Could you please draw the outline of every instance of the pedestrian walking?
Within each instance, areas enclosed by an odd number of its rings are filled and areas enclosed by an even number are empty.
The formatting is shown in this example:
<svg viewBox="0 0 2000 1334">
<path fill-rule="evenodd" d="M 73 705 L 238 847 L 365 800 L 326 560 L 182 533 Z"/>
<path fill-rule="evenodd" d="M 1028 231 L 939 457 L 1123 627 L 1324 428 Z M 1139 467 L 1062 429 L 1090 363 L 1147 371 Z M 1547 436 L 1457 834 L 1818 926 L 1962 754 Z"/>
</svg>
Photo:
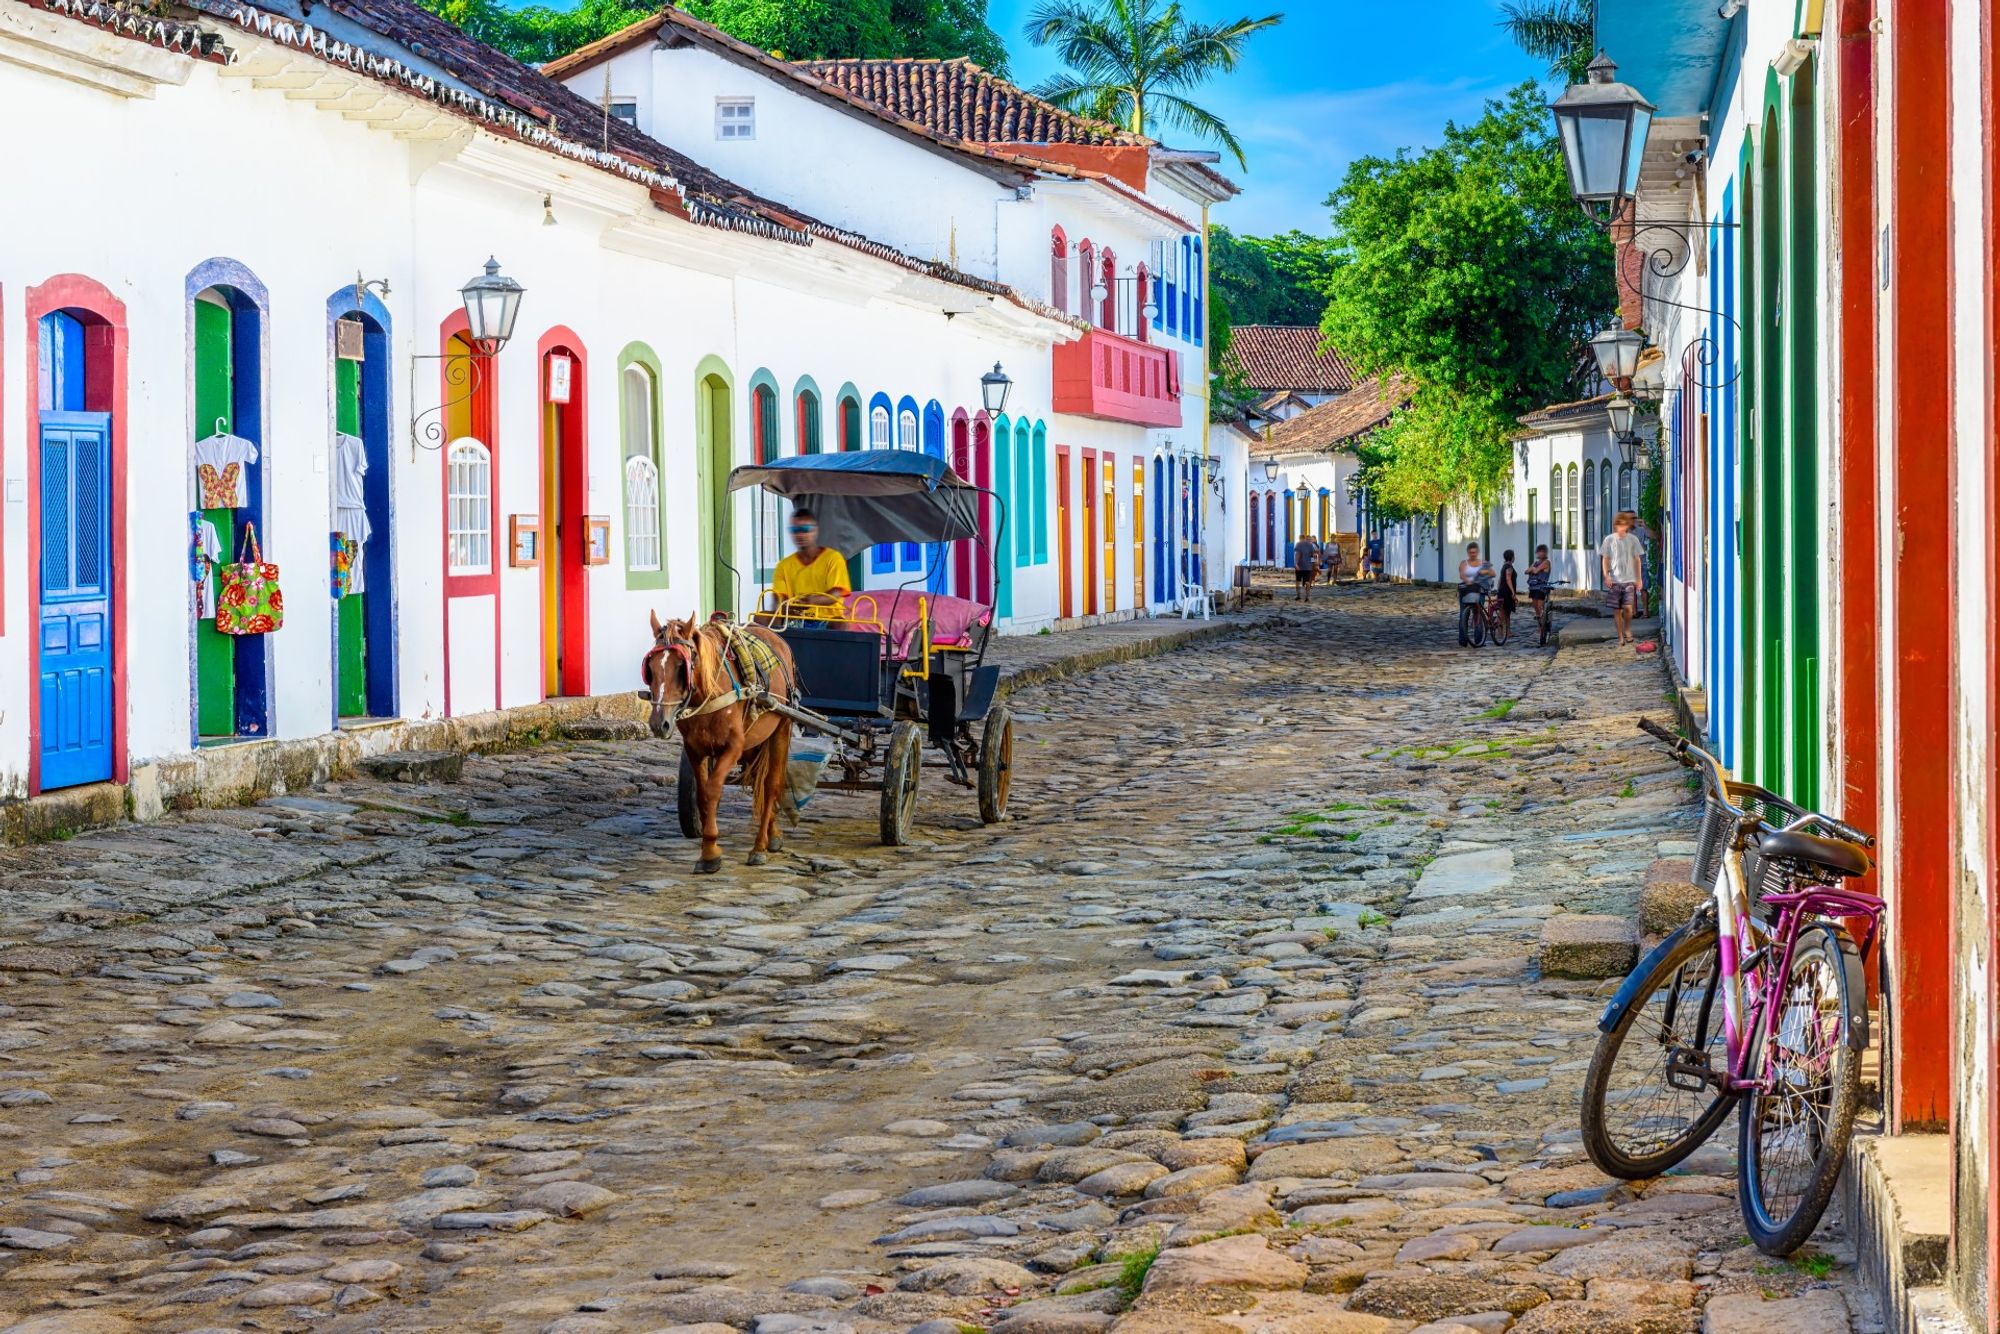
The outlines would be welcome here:
<svg viewBox="0 0 2000 1334">
<path fill-rule="evenodd" d="M 1366 559 L 1375 580 L 1380 581 L 1384 574 L 1383 543 L 1380 535 L 1370 537 L 1366 547 Z"/>
<path fill-rule="evenodd" d="M 1518 575 L 1515 565 L 1515 552 L 1510 549 L 1503 552 L 1503 562 L 1498 579 L 1498 595 L 1503 614 L 1507 617 L 1509 633 L 1512 628 L 1511 623 L 1519 601 Z"/>
<path fill-rule="evenodd" d="M 1322 581 L 1330 585 L 1337 579 L 1339 571 L 1340 549 L 1337 539 L 1330 537 L 1323 546 L 1321 563 Z"/>
<path fill-rule="evenodd" d="M 1310 534 L 1305 534 L 1294 544 L 1295 600 L 1310 602 L 1312 585 L 1318 566 L 1320 551 L 1319 545 Z"/>
<path fill-rule="evenodd" d="M 1633 642 L 1631 623 L 1643 597 L 1644 565 L 1644 546 L 1634 532 L 1637 517 L 1631 511 L 1619 511 L 1614 518 L 1613 531 L 1601 541 L 1599 552 L 1607 605 L 1612 610 L 1621 646 L 1630 646 Z"/>
</svg>

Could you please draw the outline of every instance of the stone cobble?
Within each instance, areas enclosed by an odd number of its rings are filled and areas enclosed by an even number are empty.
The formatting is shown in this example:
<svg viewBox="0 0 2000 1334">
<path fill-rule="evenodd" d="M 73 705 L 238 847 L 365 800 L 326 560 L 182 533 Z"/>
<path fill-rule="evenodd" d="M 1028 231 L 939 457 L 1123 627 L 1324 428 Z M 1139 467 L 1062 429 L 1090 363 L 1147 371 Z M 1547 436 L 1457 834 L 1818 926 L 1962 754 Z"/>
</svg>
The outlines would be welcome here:
<svg viewBox="0 0 2000 1334">
<path fill-rule="evenodd" d="M 873 800 L 821 794 L 768 867 L 743 866 L 745 802 L 725 803 L 725 872 L 698 879 L 673 817 L 674 748 L 649 741 L 575 741 L 467 761 L 460 784 L 347 781 L 317 792 L 0 854 L 0 1330 L 661 1331 L 1194 1334 L 1765 1330 L 1847 1327 L 1846 1250 L 1832 1219 L 1809 1259 L 1780 1264 L 1744 1246 L 1724 1136 L 1659 1182 L 1612 1183 L 1583 1161 L 1575 1111 L 1603 985 L 1542 978 L 1535 946 L 1554 913 L 1634 914 L 1647 867 L 1685 844 L 1692 808 L 1680 771 L 1630 725 L 1667 707 L 1661 666 L 1604 644 L 1459 650 L 1447 593 L 1379 586 L 1344 589 L 1180 651 L 1017 687 L 1012 817 L 983 828 L 970 796 L 927 769 L 916 845 L 876 847 Z"/>
</svg>

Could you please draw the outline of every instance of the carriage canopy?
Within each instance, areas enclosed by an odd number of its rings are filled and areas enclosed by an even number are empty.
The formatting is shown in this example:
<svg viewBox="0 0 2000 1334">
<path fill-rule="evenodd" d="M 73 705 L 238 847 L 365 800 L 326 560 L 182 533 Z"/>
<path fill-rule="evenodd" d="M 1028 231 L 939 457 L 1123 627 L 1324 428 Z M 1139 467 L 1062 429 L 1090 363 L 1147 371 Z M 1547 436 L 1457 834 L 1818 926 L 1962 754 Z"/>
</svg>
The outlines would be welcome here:
<svg viewBox="0 0 2000 1334">
<path fill-rule="evenodd" d="M 767 463 L 740 466 L 731 472 L 728 485 L 731 492 L 756 485 L 815 512 L 823 545 L 849 556 L 876 544 L 951 542 L 979 537 L 978 502 L 981 491 L 951 470 L 942 459 L 908 450 L 879 450 L 789 457 Z"/>
</svg>

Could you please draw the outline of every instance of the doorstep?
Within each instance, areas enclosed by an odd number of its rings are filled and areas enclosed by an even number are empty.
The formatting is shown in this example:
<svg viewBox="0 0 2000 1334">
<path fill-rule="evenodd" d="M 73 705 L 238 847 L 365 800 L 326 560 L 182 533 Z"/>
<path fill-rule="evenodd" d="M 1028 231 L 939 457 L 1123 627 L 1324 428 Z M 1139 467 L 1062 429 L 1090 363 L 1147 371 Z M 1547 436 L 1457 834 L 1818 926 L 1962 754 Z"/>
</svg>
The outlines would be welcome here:
<svg viewBox="0 0 2000 1334">
<path fill-rule="evenodd" d="M 1951 1220 L 1951 1144 L 1944 1134 L 1889 1135 L 1858 1130 L 1851 1142 L 1841 1188 L 1844 1214 L 1855 1243 L 1861 1279 L 1880 1302 L 1886 1334 L 1972 1334 L 1976 1327 L 1960 1314 L 1948 1290 L 1946 1270 Z"/>
</svg>

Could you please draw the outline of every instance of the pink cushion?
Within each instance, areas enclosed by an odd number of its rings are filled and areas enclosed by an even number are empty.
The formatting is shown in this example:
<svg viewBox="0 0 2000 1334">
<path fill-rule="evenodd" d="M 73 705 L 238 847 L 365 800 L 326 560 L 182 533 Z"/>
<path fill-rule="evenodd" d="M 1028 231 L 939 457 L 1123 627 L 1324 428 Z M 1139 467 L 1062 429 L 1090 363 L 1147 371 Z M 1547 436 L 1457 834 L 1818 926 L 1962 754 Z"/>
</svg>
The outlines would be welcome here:
<svg viewBox="0 0 2000 1334">
<path fill-rule="evenodd" d="M 881 617 L 887 629 L 889 650 L 898 660 L 911 657 L 918 640 L 920 604 L 927 608 L 931 619 L 931 641 L 933 646 L 966 647 L 971 644 L 974 630 L 991 623 L 991 609 L 973 601 L 946 595 L 921 594 L 906 590 L 901 592 L 889 591 L 873 595 L 880 599 Z"/>
</svg>

